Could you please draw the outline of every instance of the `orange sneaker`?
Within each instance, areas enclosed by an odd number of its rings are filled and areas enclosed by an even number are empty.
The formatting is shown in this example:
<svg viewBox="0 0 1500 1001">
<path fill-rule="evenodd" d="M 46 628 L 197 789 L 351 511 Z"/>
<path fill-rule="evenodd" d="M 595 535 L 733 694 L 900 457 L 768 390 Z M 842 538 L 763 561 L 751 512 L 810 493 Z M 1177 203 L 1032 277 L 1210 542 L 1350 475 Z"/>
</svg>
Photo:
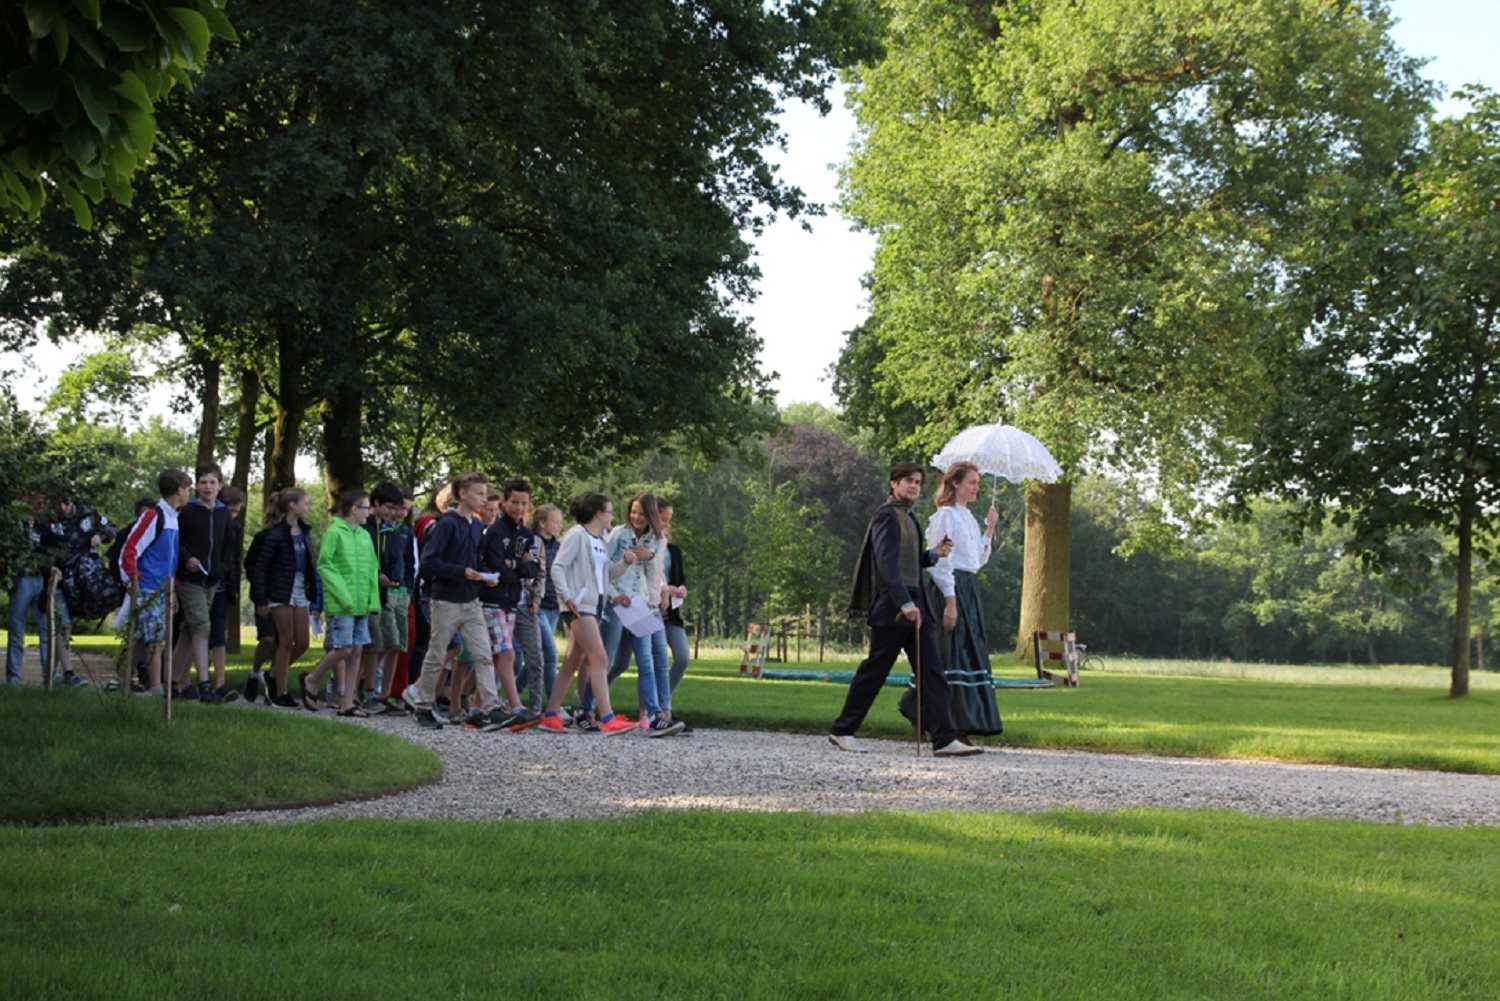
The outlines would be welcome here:
<svg viewBox="0 0 1500 1001">
<path fill-rule="evenodd" d="M 617 713 L 609 722 L 600 724 L 600 732 L 605 735 L 609 735 L 632 732 L 637 729 L 637 723 Z"/>
<path fill-rule="evenodd" d="M 542 731 L 552 733 L 566 733 L 566 726 L 559 715 L 553 715 L 549 716 L 543 716 L 538 726 Z"/>
</svg>

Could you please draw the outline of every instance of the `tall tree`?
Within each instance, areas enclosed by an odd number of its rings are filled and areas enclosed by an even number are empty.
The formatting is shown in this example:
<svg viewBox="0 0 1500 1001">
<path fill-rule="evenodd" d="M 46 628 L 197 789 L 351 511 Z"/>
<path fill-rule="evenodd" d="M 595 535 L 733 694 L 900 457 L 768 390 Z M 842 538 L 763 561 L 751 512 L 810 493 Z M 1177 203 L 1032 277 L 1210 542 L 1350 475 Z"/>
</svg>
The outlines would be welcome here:
<svg viewBox="0 0 1500 1001">
<path fill-rule="evenodd" d="M 880 238 L 871 281 L 872 327 L 853 343 L 886 400 L 909 403 L 921 417 L 907 443 L 928 452 L 963 425 L 1004 418 L 1040 436 L 1072 477 L 1101 466 L 1144 472 L 1174 505 L 1191 504 L 1189 489 L 1222 468 L 1251 429 L 1263 380 L 1254 340 L 1273 308 L 1290 234 L 1301 227 L 1310 197 L 1328 173 L 1386 172 L 1407 147 L 1427 99 L 1415 65 L 1392 47 L 1383 3 L 1347 0 L 1060 0 L 956 6 L 937 0 L 893 0 L 886 60 L 856 72 L 852 95 L 862 134 L 844 179 L 847 212 Z M 1020 635 L 1068 623 L 1069 481 L 1028 488 L 1027 550 Z"/>
<path fill-rule="evenodd" d="M 154 174 L 150 208 L 123 219 L 112 239 L 151 249 L 136 271 L 142 300 L 172 302 L 218 358 L 261 364 L 278 409 L 274 469 L 289 483 L 300 434 L 311 416 L 320 426 L 330 490 L 362 476 L 364 442 L 383 431 L 384 398 L 398 390 L 422 395 L 476 459 L 512 468 L 582 467 L 674 439 L 710 451 L 753 427 L 766 382 L 755 366 L 758 340 L 730 304 L 749 295 L 755 271 L 746 237 L 774 214 L 806 211 L 801 192 L 780 182 L 760 151 L 780 137 L 773 114 L 778 97 L 820 102 L 836 67 L 870 51 L 864 0 L 811 4 L 727 0 L 692 5 L 662 0 L 621 8 L 586 0 L 521 3 L 268 0 L 240 12 L 241 42 L 163 122 L 175 154 Z"/>
<path fill-rule="evenodd" d="M 1337 209 L 1313 236 L 1326 252 L 1300 276 L 1311 306 L 1311 324 L 1280 347 L 1274 363 L 1287 373 L 1255 440 L 1254 465 L 1240 480 L 1239 488 L 1298 499 L 1303 526 L 1329 518 L 1353 528 L 1352 546 L 1374 567 L 1390 566 L 1400 556 L 1392 544 L 1402 530 L 1441 529 L 1456 538 L 1451 696 L 1468 692 L 1473 560 L 1488 555 L 1496 524 L 1492 499 L 1500 488 L 1500 217 L 1500 95 L 1472 90 L 1473 111 L 1459 118 L 1433 123 L 1429 150 L 1419 164 L 1382 185 L 1347 177 L 1328 179 L 1329 197 Z"/>
</svg>

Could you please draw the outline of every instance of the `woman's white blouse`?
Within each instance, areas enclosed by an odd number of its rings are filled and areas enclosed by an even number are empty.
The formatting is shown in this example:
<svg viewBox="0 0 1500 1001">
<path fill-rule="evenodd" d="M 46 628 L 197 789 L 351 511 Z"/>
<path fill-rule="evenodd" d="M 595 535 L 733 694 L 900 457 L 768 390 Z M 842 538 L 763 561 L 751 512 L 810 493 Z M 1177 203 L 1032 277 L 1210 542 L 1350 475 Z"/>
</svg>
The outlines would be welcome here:
<svg viewBox="0 0 1500 1001">
<path fill-rule="evenodd" d="M 954 570 L 976 572 L 988 562 L 992 553 L 991 540 L 985 536 L 979 523 L 967 507 L 954 504 L 938 508 L 930 518 L 925 539 L 931 548 L 935 548 L 946 534 L 953 542 L 952 554 L 940 559 L 930 569 L 931 576 L 945 598 L 955 595 Z"/>
</svg>

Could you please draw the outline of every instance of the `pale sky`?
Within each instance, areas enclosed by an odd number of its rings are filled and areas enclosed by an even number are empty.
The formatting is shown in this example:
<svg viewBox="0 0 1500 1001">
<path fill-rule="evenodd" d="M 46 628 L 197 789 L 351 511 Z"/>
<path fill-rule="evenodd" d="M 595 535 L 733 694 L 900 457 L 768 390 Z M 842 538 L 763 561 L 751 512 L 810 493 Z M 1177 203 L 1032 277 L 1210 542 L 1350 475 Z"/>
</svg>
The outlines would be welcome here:
<svg viewBox="0 0 1500 1001">
<path fill-rule="evenodd" d="M 846 159 L 854 130 L 853 116 L 841 105 L 841 95 L 834 113 L 821 119 L 804 105 L 791 107 L 782 120 L 788 136 L 788 151 L 773 158 L 783 166 L 783 177 L 829 207 L 829 215 L 812 221 L 813 233 L 804 233 L 796 222 L 779 221 L 756 243 L 762 276 L 759 299 L 744 309 L 763 341 L 762 369 L 780 373 L 774 383 L 780 404 L 818 402 L 833 406 L 832 387 L 825 374 L 842 347 L 844 333 L 861 323 L 868 311 L 861 279 L 871 265 L 874 237 L 854 231 L 832 208 L 837 196 L 836 165 Z M 1394 32 L 1396 43 L 1412 55 L 1432 58 L 1425 73 L 1444 84 L 1446 93 L 1467 83 L 1484 83 L 1500 91 L 1493 46 L 1500 37 L 1500 0 L 1391 0 L 1390 9 L 1399 20 Z M 1441 110 L 1450 114 L 1459 109 L 1450 103 Z"/>
</svg>

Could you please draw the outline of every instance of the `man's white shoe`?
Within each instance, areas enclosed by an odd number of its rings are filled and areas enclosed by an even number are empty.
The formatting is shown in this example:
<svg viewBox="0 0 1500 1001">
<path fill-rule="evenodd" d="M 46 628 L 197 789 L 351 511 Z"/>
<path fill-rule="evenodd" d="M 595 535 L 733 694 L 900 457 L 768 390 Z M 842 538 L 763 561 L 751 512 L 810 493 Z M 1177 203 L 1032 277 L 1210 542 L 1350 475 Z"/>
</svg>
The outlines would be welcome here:
<svg viewBox="0 0 1500 1001">
<path fill-rule="evenodd" d="M 969 756 L 983 753 L 983 747 L 965 744 L 957 739 L 945 745 L 935 748 L 932 752 L 934 756 Z"/>
<path fill-rule="evenodd" d="M 853 753 L 864 753 L 865 749 L 855 737 L 851 735 L 828 734 L 828 740 L 831 745 L 843 751 Z"/>
</svg>

